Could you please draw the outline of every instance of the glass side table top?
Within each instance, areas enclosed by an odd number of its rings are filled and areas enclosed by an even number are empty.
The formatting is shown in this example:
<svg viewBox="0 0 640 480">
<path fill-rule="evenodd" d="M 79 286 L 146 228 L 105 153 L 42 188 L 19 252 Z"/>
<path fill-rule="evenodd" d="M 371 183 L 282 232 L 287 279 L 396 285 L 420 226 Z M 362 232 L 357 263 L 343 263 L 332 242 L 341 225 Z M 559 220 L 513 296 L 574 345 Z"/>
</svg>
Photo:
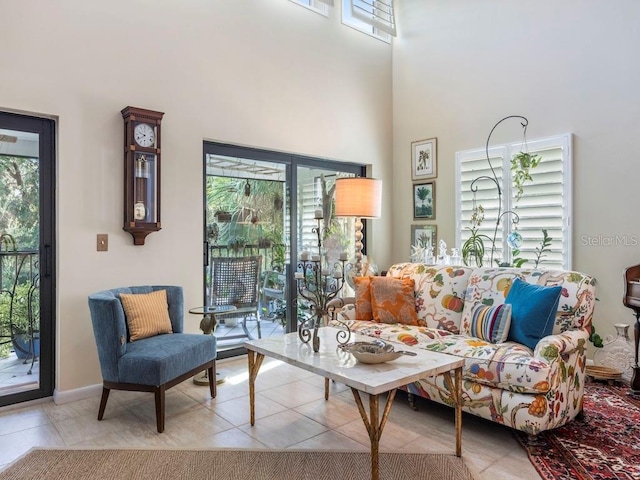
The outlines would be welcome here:
<svg viewBox="0 0 640 480">
<path fill-rule="evenodd" d="M 202 306 L 189 309 L 188 312 L 192 314 L 202 315 L 213 314 L 228 312 L 236 310 L 236 307 L 232 305 L 219 305 L 217 306 Z"/>
</svg>

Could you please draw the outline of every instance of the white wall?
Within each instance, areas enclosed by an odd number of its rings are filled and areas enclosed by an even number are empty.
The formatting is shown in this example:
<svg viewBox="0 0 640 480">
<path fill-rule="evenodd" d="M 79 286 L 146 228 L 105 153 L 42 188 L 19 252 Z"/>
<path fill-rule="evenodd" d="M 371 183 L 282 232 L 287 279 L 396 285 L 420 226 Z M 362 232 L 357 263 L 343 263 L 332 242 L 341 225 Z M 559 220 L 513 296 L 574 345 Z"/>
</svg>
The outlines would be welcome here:
<svg viewBox="0 0 640 480">
<path fill-rule="evenodd" d="M 56 390 L 63 392 L 101 382 L 86 296 L 97 290 L 126 285 L 164 283 L 184 285 L 186 307 L 201 305 L 202 279 L 202 141 L 207 139 L 372 165 L 374 177 L 390 177 L 391 139 L 391 46 L 342 25 L 335 8 L 328 19 L 285 0 L 113 0 L 93 3 L 82 0 L 3 0 L 0 21 L 0 109 L 45 114 L 57 118 L 57 217 L 58 241 Z M 129 105 L 165 112 L 162 135 L 162 230 L 147 237 L 146 246 L 134 247 L 131 236 L 122 230 L 122 108 Z M 386 182 L 383 218 L 371 223 L 373 251 L 381 265 L 389 265 L 391 183 Z M 109 253 L 95 252 L 96 233 L 109 233 Z M 196 318 L 185 318 L 187 331 L 198 332 Z"/>
<path fill-rule="evenodd" d="M 528 139 L 566 133 L 574 133 L 573 179 L 573 269 L 593 274 L 598 280 L 595 325 L 600 334 L 614 333 L 613 323 L 634 323 L 633 313 L 622 305 L 624 267 L 640 262 L 640 230 L 635 196 L 640 180 L 640 169 L 636 147 L 640 131 L 640 57 L 636 49 L 640 43 L 640 3 L 636 0 L 562 0 L 521 0 L 516 2 L 508 0 L 400 0 L 399 5 L 399 37 L 393 48 L 394 210 L 406 214 L 393 216 L 393 249 L 401 260 L 409 256 L 411 213 L 410 142 L 431 137 L 438 137 L 438 167 L 436 213 L 437 234 L 451 245 L 455 239 L 454 152 L 484 146 L 491 127 L 506 115 L 523 115 L 529 118 Z M 520 141 L 522 131 L 517 122 L 504 122 L 494 134 L 492 142 Z M 632 245 L 601 245 L 615 235 L 626 238 Z"/>
</svg>

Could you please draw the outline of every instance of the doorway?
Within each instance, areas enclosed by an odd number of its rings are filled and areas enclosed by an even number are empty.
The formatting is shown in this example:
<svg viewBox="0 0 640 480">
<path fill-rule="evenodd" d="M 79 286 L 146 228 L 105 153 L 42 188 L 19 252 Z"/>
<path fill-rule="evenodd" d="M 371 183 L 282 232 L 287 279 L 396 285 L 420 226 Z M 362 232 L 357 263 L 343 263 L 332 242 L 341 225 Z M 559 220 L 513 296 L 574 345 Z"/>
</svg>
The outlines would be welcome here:
<svg viewBox="0 0 640 480">
<path fill-rule="evenodd" d="M 298 318 L 308 314 L 297 301 L 297 285 L 293 275 L 298 268 L 296 259 L 301 251 L 317 249 L 315 212 L 333 203 L 333 185 L 339 176 L 364 176 L 364 166 L 360 165 L 210 142 L 204 142 L 204 149 L 204 280 L 203 295 L 205 304 L 211 304 L 211 279 L 216 257 L 261 256 L 261 271 L 258 283 L 258 303 L 256 312 L 246 322 L 246 329 L 234 322 L 228 323 L 225 315 L 219 317 L 217 332 L 219 358 L 245 353 L 242 344 L 245 339 L 285 334 L 297 330 Z M 354 251 L 352 219 L 328 218 L 323 233 L 323 252 L 329 261 L 341 251 Z"/>
<path fill-rule="evenodd" d="M 53 392 L 54 324 L 55 234 L 54 229 L 55 197 L 54 124 L 53 120 L 17 114 L 0 112 L 0 406 L 51 396 Z"/>
</svg>

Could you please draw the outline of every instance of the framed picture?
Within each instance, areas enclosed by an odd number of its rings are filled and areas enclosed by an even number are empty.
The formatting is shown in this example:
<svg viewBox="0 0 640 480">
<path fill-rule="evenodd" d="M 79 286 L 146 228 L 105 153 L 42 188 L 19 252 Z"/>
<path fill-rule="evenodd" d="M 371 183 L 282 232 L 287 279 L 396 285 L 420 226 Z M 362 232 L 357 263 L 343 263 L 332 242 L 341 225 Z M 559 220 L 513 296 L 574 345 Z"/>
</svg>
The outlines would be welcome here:
<svg viewBox="0 0 640 480">
<path fill-rule="evenodd" d="M 412 245 L 421 247 L 425 248 L 428 246 L 432 246 L 434 249 L 434 253 L 436 250 L 436 241 L 437 225 L 417 225 L 413 224 L 415 225 L 411 225 L 411 233 Z"/>
<path fill-rule="evenodd" d="M 437 138 L 432 138 L 430 139 L 417 141 L 411 143 L 412 157 L 412 180 L 415 181 L 437 177 Z"/>
<path fill-rule="evenodd" d="M 429 182 L 425 183 L 413 184 L 413 203 L 414 219 L 435 219 L 435 182 Z"/>
</svg>

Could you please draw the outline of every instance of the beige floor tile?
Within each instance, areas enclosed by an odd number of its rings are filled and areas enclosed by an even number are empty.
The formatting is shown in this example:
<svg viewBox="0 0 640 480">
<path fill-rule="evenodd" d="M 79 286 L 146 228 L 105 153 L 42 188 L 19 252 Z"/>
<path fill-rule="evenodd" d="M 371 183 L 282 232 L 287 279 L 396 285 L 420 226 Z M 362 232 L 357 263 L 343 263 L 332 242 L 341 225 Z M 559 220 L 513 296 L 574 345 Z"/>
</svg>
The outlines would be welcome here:
<svg viewBox="0 0 640 480">
<path fill-rule="evenodd" d="M 265 397 L 282 404 L 289 408 L 294 408 L 309 402 L 324 399 L 324 382 L 315 387 L 301 380 L 295 382 L 289 383 L 271 388 L 267 390 L 261 390 L 261 394 Z"/>
<path fill-rule="evenodd" d="M 51 424 L 51 421 L 45 410 L 44 406 L 33 407 L 20 409 L 10 410 L 6 412 L 0 413 L 0 425 L 2 425 L 1 433 L 7 434 L 48 424 Z"/>
<path fill-rule="evenodd" d="M 330 430 L 291 446 L 290 449 L 330 450 L 338 450 L 359 451 L 366 452 L 370 451 L 370 446 L 361 444 L 358 442 L 335 431 Z"/>
<path fill-rule="evenodd" d="M 322 399 L 310 402 L 295 408 L 294 410 L 327 427 L 333 429 L 357 420 L 361 418 L 354 400 L 346 400 L 339 395 L 329 396 L 329 400 Z"/>
<path fill-rule="evenodd" d="M 270 448 L 280 449 L 287 448 L 327 431 L 326 427 L 308 418 L 293 411 L 285 411 L 261 419 L 252 426 L 248 423 L 239 427 L 244 432 L 256 439 Z"/>
<path fill-rule="evenodd" d="M 250 422 L 250 408 L 249 395 L 227 401 L 209 405 L 209 409 L 235 426 L 239 426 Z M 265 397 L 261 394 L 257 392 L 255 402 L 255 414 L 256 420 L 284 411 L 289 410 L 286 406 Z"/>
<path fill-rule="evenodd" d="M 131 412 L 126 411 L 117 415 L 105 415 L 102 421 L 98 421 L 95 414 L 87 414 L 68 418 L 54 424 L 63 439 L 65 444 L 71 446 L 83 442 L 131 428 L 136 428 L 147 429 L 156 427 L 155 419 L 152 423 L 142 420 Z"/>
<path fill-rule="evenodd" d="M 267 449 L 267 446 L 238 428 L 233 428 L 228 430 L 199 439 L 192 444 L 193 448 L 226 448 L 249 449 Z"/>
<path fill-rule="evenodd" d="M 32 448 L 37 446 L 44 447 L 61 447 L 65 446 L 65 442 L 53 424 L 47 424 L 11 433 L 0 435 L 0 464 L 6 464 L 23 455 Z M 4 431 L 1 426 L 0 431 Z"/>
</svg>

